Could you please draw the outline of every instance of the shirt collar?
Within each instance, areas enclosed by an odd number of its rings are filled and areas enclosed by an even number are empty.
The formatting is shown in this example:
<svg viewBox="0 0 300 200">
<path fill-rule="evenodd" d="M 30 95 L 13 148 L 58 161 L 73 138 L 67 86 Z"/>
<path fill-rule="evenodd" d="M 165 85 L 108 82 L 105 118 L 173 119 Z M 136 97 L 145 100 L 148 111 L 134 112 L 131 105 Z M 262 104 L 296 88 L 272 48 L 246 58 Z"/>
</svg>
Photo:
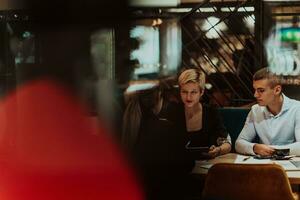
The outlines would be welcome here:
<svg viewBox="0 0 300 200">
<path fill-rule="evenodd" d="M 287 111 L 290 107 L 290 98 L 289 98 L 282 93 L 283 98 L 283 102 L 281 110 L 275 117 L 278 117 L 279 116 L 283 113 Z M 269 116 L 272 117 L 270 116 L 274 117 L 274 115 L 270 112 L 269 111 L 265 105 L 263 108 L 264 113 Z"/>
<path fill-rule="evenodd" d="M 284 112 L 288 110 L 290 107 L 290 105 L 291 99 L 286 96 L 282 93 L 283 97 L 283 103 L 282 108 L 279 114 Z"/>
</svg>

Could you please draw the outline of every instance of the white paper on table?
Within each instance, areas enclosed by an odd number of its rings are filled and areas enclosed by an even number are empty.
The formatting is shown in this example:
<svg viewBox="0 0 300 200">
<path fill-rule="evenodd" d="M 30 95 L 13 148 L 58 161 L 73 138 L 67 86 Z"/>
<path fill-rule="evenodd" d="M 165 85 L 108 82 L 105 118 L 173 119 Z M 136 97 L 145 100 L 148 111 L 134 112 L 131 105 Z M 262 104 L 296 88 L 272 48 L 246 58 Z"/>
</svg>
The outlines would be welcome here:
<svg viewBox="0 0 300 200">
<path fill-rule="evenodd" d="M 298 168 L 289 161 L 287 160 L 279 160 L 261 159 L 255 159 L 254 157 L 250 157 L 250 158 L 244 161 L 244 158 L 247 158 L 247 156 L 239 155 L 236 160 L 235 163 L 242 164 L 270 164 L 274 163 L 279 165 L 283 167 L 286 171 L 295 171 L 300 170 L 299 168 Z"/>
<path fill-rule="evenodd" d="M 298 168 L 289 161 L 288 160 L 280 161 L 278 160 L 273 162 L 281 166 L 287 171 L 299 171 L 300 169 Z"/>
<path fill-rule="evenodd" d="M 252 156 L 238 155 L 231 156 L 233 155 L 227 154 L 229 155 L 224 155 L 211 160 L 197 160 L 196 163 L 196 167 L 198 168 L 207 169 L 211 168 L 214 164 L 219 163 L 227 163 L 246 164 L 276 164 L 280 165 L 287 171 L 300 171 L 300 167 L 296 167 L 293 163 L 290 162 L 293 160 L 281 160 L 261 159 L 256 159 Z M 300 161 L 296 161 L 296 162 L 300 162 Z M 247 158 L 246 160 L 244 159 Z"/>
<path fill-rule="evenodd" d="M 250 156 L 238 155 L 235 161 L 234 162 L 234 163 L 241 164 L 265 164 L 272 163 L 270 159 L 256 159 L 252 156 L 248 157 Z M 245 160 L 244 160 L 245 158 L 249 158 Z"/>
</svg>

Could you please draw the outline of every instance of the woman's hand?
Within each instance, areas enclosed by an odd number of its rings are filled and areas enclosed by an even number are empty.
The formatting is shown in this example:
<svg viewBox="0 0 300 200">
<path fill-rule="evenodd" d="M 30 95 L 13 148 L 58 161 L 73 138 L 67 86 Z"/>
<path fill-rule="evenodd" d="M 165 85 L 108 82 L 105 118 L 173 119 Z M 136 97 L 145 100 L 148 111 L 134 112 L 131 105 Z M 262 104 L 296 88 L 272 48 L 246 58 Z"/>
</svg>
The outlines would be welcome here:
<svg viewBox="0 0 300 200">
<path fill-rule="evenodd" d="M 216 145 L 212 145 L 210 148 L 208 153 L 211 158 L 214 158 L 220 155 L 221 155 L 221 148 L 219 147 L 214 146 Z"/>
</svg>

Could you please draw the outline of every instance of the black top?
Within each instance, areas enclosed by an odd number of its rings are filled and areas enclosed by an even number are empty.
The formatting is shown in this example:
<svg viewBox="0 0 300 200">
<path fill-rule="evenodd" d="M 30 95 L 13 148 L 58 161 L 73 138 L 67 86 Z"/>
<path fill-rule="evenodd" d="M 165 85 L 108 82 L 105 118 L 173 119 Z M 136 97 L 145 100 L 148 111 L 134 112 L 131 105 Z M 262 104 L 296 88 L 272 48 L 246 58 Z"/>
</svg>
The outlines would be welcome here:
<svg viewBox="0 0 300 200">
<path fill-rule="evenodd" d="M 212 145 L 217 145 L 217 139 L 220 137 L 227 138 L 228 134 L 222 122 L 220 115 L 214 107 L 205 104 L 203 105 L 202 120 L 202 129 L 197 131 L 189 132 L 187 131 L 185 113 L 184 106 L 181 102 L 180 104 L 171 104 L 169 107 L 168 119 L 173 122 L 176 126 L 176 135 L 180 135 L 184 134 L 184 139 L 185 145 L 189 141 L 191 141 L 191 146 L 206 146 L 210 147 Z M 197 153 L 191 153 L 194 155 L 191 155 L 193 160 L 201 159 L 201 155 L 199 153 L 199 157 L 195 156 Z"/>
</svg>

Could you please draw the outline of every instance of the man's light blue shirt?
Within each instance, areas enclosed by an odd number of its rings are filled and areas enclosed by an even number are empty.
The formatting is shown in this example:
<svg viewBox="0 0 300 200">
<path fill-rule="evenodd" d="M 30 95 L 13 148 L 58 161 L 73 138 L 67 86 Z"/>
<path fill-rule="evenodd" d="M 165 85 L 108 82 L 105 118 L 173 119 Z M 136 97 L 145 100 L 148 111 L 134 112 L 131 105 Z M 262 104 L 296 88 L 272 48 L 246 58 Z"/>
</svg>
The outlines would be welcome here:
<svg viewBox="0 0 300 200">
<path fill-rule="evenodd" d="M 290 99 L 283 94 L 283 103 L 281 111 L 275 116 L 268 111 L 267 107 L 256 104 L 252 106 L 251 110 L 248 115 L 244 126 L 236 142 L 235 147 L 238 153 L 254 155 L 253 148 L 254 144 L 253 142 L 257 135 L 259 139 L 259 143 L 270 145 L 276 148 L 290 148 L 290 154 L 300 156 L 300 102 L 296 100 Z"/>
</svg>

